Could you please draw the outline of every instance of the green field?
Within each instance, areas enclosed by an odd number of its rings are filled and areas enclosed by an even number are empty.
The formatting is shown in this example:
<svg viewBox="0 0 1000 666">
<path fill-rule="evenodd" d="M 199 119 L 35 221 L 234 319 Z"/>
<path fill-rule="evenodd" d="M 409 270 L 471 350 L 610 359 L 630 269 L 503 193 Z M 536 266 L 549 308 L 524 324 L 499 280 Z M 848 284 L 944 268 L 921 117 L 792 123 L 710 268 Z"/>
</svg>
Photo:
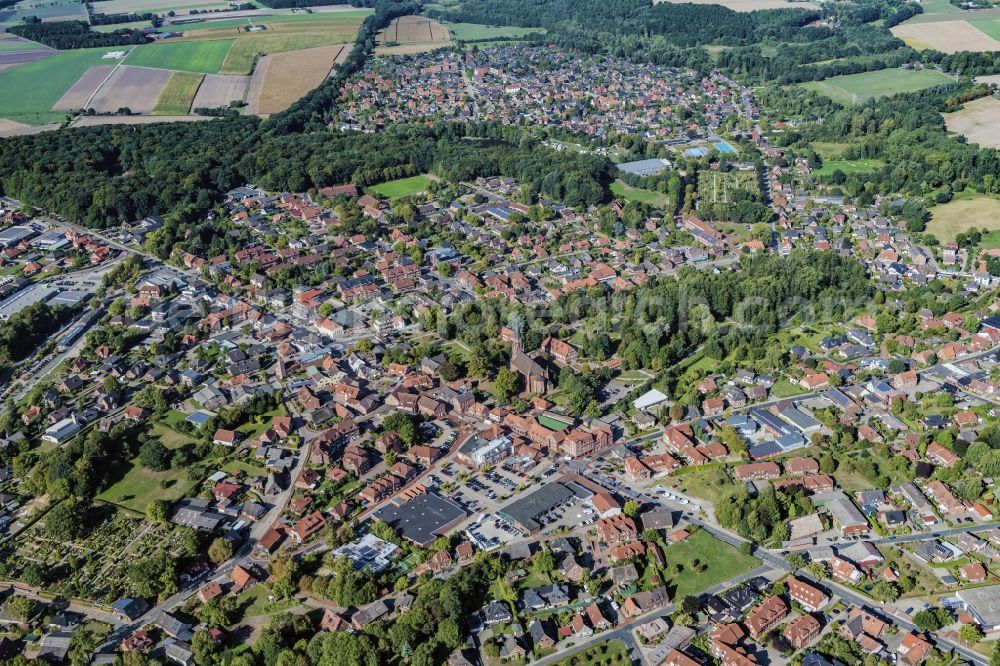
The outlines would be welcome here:
<svg viewBox="0 0 1000 666">
<path fill-rule="evenodd" d="M 161 472 L 156 472 L 140 466 L 137 462 L 132 462 L 132 466 L 122 479 L 97 496 L 99 500 L 119 505 L 138 512 L 144 513 L 149 502 L 155 499 L 174 501 L 184 496 L 191 488 L 192 482 L 188 480 L 185 469 L 172 469 Z M 167 488 L 160 487 L 163 482 L 169 484 Z"/>
<path fill-rule="evenodd" d="M 949 203 L 932 207 L 930 211 L 932 216 L 926 230 L 942 242 L 954 241 L 958 234 L 973 228 L 995 232 L 1000 230 L 1000 200 L 982 195 L 971 195 L 967 196 L 958 196 Z M 990 245 L 997 242 L 996 236 L 1000 234 L 990 233 L 983 240 Z"/>
<path fill-rule="evenodd" d="M 847 105 L 863 103 L 871 98 L 908 92 L 914 92 L 935 86 L 955 82 L 951 78 L 937 70 L 928 69 L 918 70 L 888 69 L 834 77 L 825 80 L 802 83 L 801 86 L 827 96 L 840 103 Z"/>
<path fill-rule="evenodd" d="M 655 191 L 639 188 L 632 187 L 620 180 L 617 180 L 611 184 L 610 189 L 615 196 L 626 200 L 662 207 L 667 205 L 667 200 L 666 195 Z"/>
<path fill-rule="evenodd" d="M 846 151 L 851 145 L 850 143 L 822 142 L 812 142 L 810 147 L 824 160 L 830 160 L 841 159 Z"/>
<path fill-rule="evenodd" d="M 967 21 L 972 25 L 986 34 L 993 39 L 1000 40 L 1000 19 L 996 18 L 989 18 L 987 19 L 976 19 Z"/>
<path fill-rule="evenodd" d="M 104 33 L 111 32 L 121 29 L 139 29 L 139 30 L 151 27 L 151 21 L 135 21 L 133 22 L 129 22 L 116 24 L 100 25 L 91 26 L 91 30 Z"/>
<path fill-rule="evenodd" d="M 51 108 L 89 67 L 110 62 L 101 58 L 108 50 L 101 48 L 63 51 L 42 60 L 20 66 L 0 73 L 0 117 L 35 125 L 62 121 L 66 114 L 51 112 Z"/>
<path fill-rule="evenodd" d="M 860 159 L 858 160 L 828 160 L 824 161 L 823 166 L 814 172 L 818 175 L 825 176 L 831 175 L 834 171 L 839 170 L 845 174 L 864 173 L 868 173 L 880 169 L 886 165 L 883 161 L 875 159 Z"/>
<path fill-rule="evenodd" d="M 202 73 L 174 72 L 163 90 L 151 115 L 186 115 L 190 110 L 191 104 L 204 77 Z"/>
<path fill-rule="evenodd" d="M 425 174 L 411 177 L 388 182 L 366 188 L 368 191 L 381 197 L 392 198 L 398 198 L 412 195 L 424 192 L 428 189 L 433 179 Z"/>
<path fill-rule="evenodd" d="M 233 44 L 233 40 L 214 40 L 201 42 L 173 42 L 145 45 L 133 49 L 126 59 L 128 65 L 201 73 L 217 73 Z"/>
<path fill-rule="evenodd" d="M 699 592 L 716 584 L 752 570 L 760 564 L 760 560 L 755 557 L 741 553 L 738 549 L 718 540 L 705 530 L 699 530 L 681 542 L 663 549 L 667 570 L 671 576 L 671 585 L 676 588 L 671 591 L 671 599 L 677 599 Z"/>
<path fill-rule="evenodd" d="M 287 35 L 276 34 L 252 39 L 237 39 L 223 61 L 219 70 L 221 74 L 236 74 L 243 75 L 250 74 L 258 57 L 268 54 L 333 45 L 337 43 L 325 35 L 319 34 Z"/>
<path fill-rule="evenodd" d="M 672 476 L 664 479 L 659 484 L 671 488 L 675 483 L 677 488 L 686 495 L 707 500 L 713 504 L 717 504 L 735 490 L 736 486 L 729 476 L 728 469 L 722 464 L 716 464 L 687 468 L 683 468 L 683 473 L 676 473 Z"/>
<path fill-rule="evenodd" d="M 524 28 L 509 26 L 492 26 L 479 24 L 461 23 L 445 23 L 453 38 L 460 41 L 486 41 L 506 39 L 518 39 L 530 34 L 544 31 L 543 29 L 533 28 Z"/>
<path fill-rule="evenodd" d="M 0 52 L 7 52 L 36 49 L 41 48 L 40 44 L 34 42 L 6 39 L 0 39 Z"/>
</svg>

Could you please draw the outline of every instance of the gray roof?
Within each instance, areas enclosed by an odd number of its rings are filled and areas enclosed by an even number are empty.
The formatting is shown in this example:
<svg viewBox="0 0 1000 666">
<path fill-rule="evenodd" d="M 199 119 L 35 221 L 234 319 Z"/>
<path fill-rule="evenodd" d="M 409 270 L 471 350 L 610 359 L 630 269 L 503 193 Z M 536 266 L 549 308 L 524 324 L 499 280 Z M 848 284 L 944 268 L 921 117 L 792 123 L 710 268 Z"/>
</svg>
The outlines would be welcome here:
<svg viewBox="0 0 1000 666">
<path fill-rule="evenodd" d="M 403 537 L 419 545 L 426 545 L 445 533 L 450 527 L 467 516 L 466 511 L 453 501 L 434 493 L 423 493 L 400 504 L 389 504 L 375 512 L 374 516 L 398 530 Z"/>
<path fill-rule="evenodd" d="M 532 532 L 543 527 L 536 519 L 576 495 L 569 487 L 560 483 L 550 483 L 542 486 L 530 494 L 511 503 L 496 513 L 502 517 Z"/>
</svg>

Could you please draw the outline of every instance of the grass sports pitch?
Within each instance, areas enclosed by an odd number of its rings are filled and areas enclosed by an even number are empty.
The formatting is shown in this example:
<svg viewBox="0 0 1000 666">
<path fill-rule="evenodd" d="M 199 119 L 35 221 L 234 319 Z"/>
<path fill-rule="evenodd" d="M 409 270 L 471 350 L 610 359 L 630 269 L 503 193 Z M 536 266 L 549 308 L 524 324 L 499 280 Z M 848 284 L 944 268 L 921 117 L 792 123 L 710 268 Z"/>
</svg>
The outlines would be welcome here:
<svg viewBox="0 0 1000 666">
<path fill-rule="evenodd" d="M 832 98 L 836 101 L 846 105 L 858 104 L 875 97 L 918 91 L 935 86 L 954 82 L 954 80 L 939 71 L 931 69 L 917 70 L 888 69 L 834 77 L 821 81 L 802 83 L 801 86 Z"/>
</svg>

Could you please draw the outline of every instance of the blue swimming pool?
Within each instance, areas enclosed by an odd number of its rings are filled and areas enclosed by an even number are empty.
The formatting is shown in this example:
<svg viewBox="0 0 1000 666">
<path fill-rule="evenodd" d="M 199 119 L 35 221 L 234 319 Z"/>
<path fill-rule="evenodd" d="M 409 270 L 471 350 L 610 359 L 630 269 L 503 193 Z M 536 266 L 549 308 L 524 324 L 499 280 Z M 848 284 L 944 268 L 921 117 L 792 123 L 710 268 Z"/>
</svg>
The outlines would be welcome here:
<svg viewBox="0 0 1000 666">
<path fill-rule="evenodd" d="M 714 143 L 714 145 L 719 152 L 723 154 L 728 154 L 737 153 L 736 149 L 727 142 L 723 140 L 719 140 Z"/>
</svg>

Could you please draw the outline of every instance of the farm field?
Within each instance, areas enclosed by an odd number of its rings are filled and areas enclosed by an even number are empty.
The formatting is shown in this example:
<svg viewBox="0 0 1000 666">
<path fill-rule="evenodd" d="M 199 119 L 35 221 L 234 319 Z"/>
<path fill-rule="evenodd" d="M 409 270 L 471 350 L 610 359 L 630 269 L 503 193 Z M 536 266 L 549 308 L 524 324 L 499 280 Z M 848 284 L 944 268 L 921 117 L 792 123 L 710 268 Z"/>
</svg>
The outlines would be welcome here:
<svg viewBox="0 0 1000 666">
<path fill-rule="evenodd" d="M 245 76 L 234 76 L 209 74 L 205 76 L 191 105 L 193 109 L 202 108 L 215 108 L 229 105 L 232 101 L 243 100 L 246 94 L 249 78 Z"/>
<path fill-rule="evenodd" d="M 5 91 L 0 97 L 0 117 L 34 125 L 61 121 L 65 114 L 51 112 L 52 107 L 91 66 L 109 64 L 108 60 L 101 58 L 108 50 L 101 49 L 83 49 L 59 52 L 47 58 L 5 71 L 0 72 L 0 90 Z"/>
<path fill-rule="evenodd" d="M 211 116 L 186 115 L 182 116 L 122 116 L 112 115 L 110 116 L 79 116 L 71 123 L 69 127 L 88 127 L 106 125 L 133 125 L 170 122 L 193 122 L 210 121 L 216 119 Z"/>
<path fill-rule="evenodd" d="M 932 49 L 948 53 L 954 53 L 960 51 L 993 51 L 1000 50 L 1000 41 L 967 20 L 943 20 L 938 22 L 905 24 L 894 26 L 891 30 L 892 34 L 901 39 L 911 47 L 917 49 Z M 999 25 L 996 32 L 1000 32 Z"/>
<path fill-rule="evenodd" d="M 127 64 L 132 66 L 202 73 L 217 73 L 233 44 L 233 40 L 213 40 L 202 42 L 169 42 L 145 45 L 134 48 L 126 58 Z"/>
<path fill-rule="evenodd" d="M 111 73 L 114 69 L 114 65 L 98 65 L 89 68 L 65 93 L 52 108 L 53 111 L 66 111 L 83 109 L 92 96 Z"/>
<path fill-rule="evenodd" d="M 19 23 L 25 18 L 33 16 L 45 21 L 87 20 L 87 15 L 83 4 L 74 0 L 51 0 L 34 2 L 26 1 L 18 3 L 12 7 L 0 10 L 0 25 L 5 24 L 9 25 Z"/>
<path fill-rule="evenodd" d="M 240 39 L 236 40 L 217 73 L 236 75 L 249 75 L 254 68 L 255 63 L 259 57 L 271 54 L 328 46 L 332 45 L 330 38 L 324 35 L 276 35 L 268 37 L 260 37 L 253 39 Z"/>
<path fill-rule="evenodd" d="M 425 174 L 411 177 L 383 183 L 366 188 L 381 197 L 394 198 L 398 198 L 413 195 L 426 191 L 433 179 Z"/>
<path fill-rule="evenodd" d="M 845 105 L 858 104 L 874 97 L 917 91 L 935 86 L 953 82 L 951 78 L 939 71 L 931 69 L 919 70 L 886 69 L 856 74 L 839 76 L 824 80 L 802 83 L 801 86 L 827 96 Z"/>
<path fill-rule="evenodd" d="M 693 4 L 718 4 L 738 12 L 749 12 L 768 9 L 797 8 L 808 9 L 816 9 L 816 5 L 811 2 L 807 2 L 779 0 L 683 0 L 685 2 L 690 2 Z M 654 0 L 654 5 L 663 2 L 681 2 L 682 0 Z"/>
<path fill-rule="evenodd" d="M 429 51 L 452 44 L 450 32 L 441 23 L 429 18 L 417 16 L 405 16 L 393 20 L 388 27 L 376 36 L 376 55 L 399 55 Z"/>
<path fill-rule="evenodd" d="M 673 576 L 668 587 L 674 587 L 670 590 L 671 598 L 675 599 L 699 592 L 715 584 L 752 570 L 761 562 L 754 556 L 741 554 L 736 548 L 718 540 L 705 530 L 698 530 L 681 542 L 664 548 L 664 558 L 667 570 L 675 570 L 680 567 L 679 575 Z M 705 567 L 696 566 L 696 562 Z"/>
<path fill-rule="evenodd" d="M 107 0 L 100 3 L 100 11 L 107 14 L 124 13 L 142 13 L 146 12 L 163 13 L 173 11 L 179 15 L 188 14 L 191 9 L 204 9 L 227 8 L 229 3 L 224 0 Z"/>
<path fill-rule="evenodd" d="M 216 39 L 259 39 L 270 36 L 296 34 L 321 34 L 327 36 L 331 43 L 344 43 L 352 41 L 365 17 L 370 14 L 371 10 L 353 10 L 321 14 L 282 14 L 226 19 L 210 20 L 200 23 L 178 25 L 177 29 L 183 31 L 183 36 L 177 41 L 190 41 Z M 251 25 L 266 28 L 258 32 L 249 32 L 245 29 Z"/>
<path fill-rule="evenodd" d="M 505 39 L 519 39 L 533 33 L 546 32 L 542 28 L 525 28 L 509 26 L 494 26 L 478 24 L 460 23 L 446 23 L 445 26 L 454 40 L 472 42 Z"/>
<path fill-rule="evenodd" d="M 162 90 L 155 106 L 152 111 L 152 115 L 184 115 L 189 113 L 194 98 L 204 78 L 203 74 L 184 72 L 174 72 L 170 77 L 166 85 Z"/>
<path fill-rule="evenodd" d="M 128 108 L 133 113 L 148 113 L 152 111 L 172 75 L 168 70 L 123 66 L 117 68 L 107 81 L 94 96 L 89 106 L 99 113 L 113 113 L 122 108 Z"/>
<path fill-rule="evenodd" d="M 320 84 L 329 74 L 337 58 L 347 46 L 337 45 L 274 54 L 265 56 L 258 65 L 264 72 L 259 91 L 250 103 L 254 113 L 263 114 L 277 113 L 286 109 L 295 101 Z"/>
<path fill-rule="evenodd" d="M 926 231 L 933 234 L 941 243 L 955 240 L 957 235 L 974 227 L 981 230 L 996 231 L 1000 230 L 1000 200 L 982 195 L 960 195 L 948 203 L 930 208 L 931 218 Z"/>
<path fill-rule="evenodd" d="M 617 180 L 611 184 L 610 189 L 615 196 L 631 201 L 660 206 L 665 206 L 667 202 L 666 195 L 655 191 L 632 187 L 620 180 Z"/>
<path fill-rule="evenodd" d="M 4 52 L 28 50 L 39 49 L 39 44 L 37 43 L 17 38 L 6 38 L 4 35 L 0 34 L 0 52 Z"/>
<path fill-rule="evenodd" d="M 832 159 L 825 160 L 821 168 L 815 171 L 816 174 L 823 176 L 831 175 L 835 171 L 839 170 L 845 174 L 864 173 L 872 172 L 885 166 L 884 161 L 873 159 L 845 160 Z"/>
<path fill-rule="evenodd" d="M 971 143 L 993 148 L 1000 148 L 1000 136 L 997 132 L 997 128 L 1000 123 L 1000 100 L 992 96 L 988 96 L 965 103 L 962 109 L 955 112 L 944 114 L 946 125 L 949 131 L 963 135 Z"/>
</svg>

